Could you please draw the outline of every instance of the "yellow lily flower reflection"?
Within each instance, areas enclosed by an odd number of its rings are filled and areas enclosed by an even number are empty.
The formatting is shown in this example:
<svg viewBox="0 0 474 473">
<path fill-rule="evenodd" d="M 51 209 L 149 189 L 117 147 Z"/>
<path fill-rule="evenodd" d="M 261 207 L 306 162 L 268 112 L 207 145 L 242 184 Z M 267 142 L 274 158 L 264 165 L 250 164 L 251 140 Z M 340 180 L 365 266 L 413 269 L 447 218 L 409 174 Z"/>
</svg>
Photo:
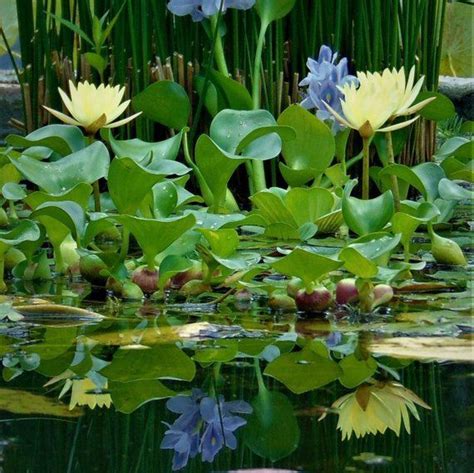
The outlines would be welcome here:
<svg viewBox="0 0 474 473">
<path fill-rule="evenodd" d="M 45 106 L 43 107 L 60 120 L 67 124 L 83 127 L 88 135 L 92 135 L 102 128 L 113 128 L 118 127 L 131 121 L 142 113 L 140 112 L 120 120 L 114 121 L 125 111 L 131 100 L 121 101 L 125 92 L 125 88 L 118 85 L 114 87 L 102 84 L 98 87 L 86 81 L 75 86 L 72 81 L 69 81 L 70 97 L 60 88 L 58 90 L 63 102 L 71 117 L 63 113 Z"/>
<path fill-rule="evenodd" d="M 340 412 L 337 427 L 342 432 L 342 440 L 350 439 L 353 433 L 357 438 L 363 437 L 368 434 L 384 433 L 388 429 L 392 430 L 399 437 L 402 423 L 409 434 L 410 432 L 410 414 L 420 421 L 416 405 L 420 406 L 426 409 L 432 409 L 426 403 L 410 390 L 395 382 L 383 382 L 373 381 L 372 384 L 366 384 L 359 386 L 355 392 L 347 394 L 334 402 L 332 406 Z M 318 420 L 322 420 L 326 416 L 325 412 Z"/>
</svg>

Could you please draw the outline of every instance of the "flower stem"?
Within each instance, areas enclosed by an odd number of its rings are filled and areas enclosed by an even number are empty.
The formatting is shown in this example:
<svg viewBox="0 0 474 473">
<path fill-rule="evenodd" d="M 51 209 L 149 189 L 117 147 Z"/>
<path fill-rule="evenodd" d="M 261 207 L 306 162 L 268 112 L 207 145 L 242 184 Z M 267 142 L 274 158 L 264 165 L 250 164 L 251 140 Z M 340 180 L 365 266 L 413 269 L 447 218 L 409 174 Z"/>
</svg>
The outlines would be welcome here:
<svg viewBox="0 0 474 473">
<path fill-rule="evenodd" d="M 213 32 L 215 36 L 215 44 L 214 55 L 217 67 L 220 72 L 227 77 L 229 76 L 227 65 L 225 58 L 224 48 L 223 47 L 222 38 L 219 33 L 218 28 L 219 28 L 218 21 L 218 15 L 213 15 L 210 19 Z"/>
<path fill-rule="evenodd" d="M 367 200 L 369 197 L 369 179 L 370 157 L 369 151 L 370 145 L 370 138 L 365 138 L 364 136 L 363 141 L 363 158 L 362 181 L 362 199 Z"/>
<path fill-rule="evenodd" d="M 268 27 L 268 22 L 262 21 L 256 48 L 252 82 L 252 91 L 253 109 L 256 110 L 261 107 L 261 99 L 260 95 L 261 87 L 261 71 L 263 47 L 264 45 L 266 31 Z M 267 188 L 265 175 L 264 162 L 255 160 L 252 163 L 253 172 L 251 177 L 252 181 L 252 187 L 254 192 L 259 192 Z"/>
<path fill-rule="evenodd" d="M 93 187 L 94 201 L 95 212 L 101 212 L 101 208 L 100 195 L 99 181 L 98 180 L 93 183 Z"/>
<path fill-rule="evenodd" d="M 0 256 L 0 293 L 4 293 L 7 292 L 7 286 L 4 280 L 4 265 L 5 255 L 2 251 L 2 253 Z"/>
<path fill-rule="evenodd" d="M 398 181 L 397 177 L 395 175 L 391 175 L 391 188 L 394 200 L 395 206 L 395 211 L 398 212 L 400 211 L 400 195 Z M 389 130 L 386 134 L 386 140 L 388 156 L 388 165 L 395 164 L 395 161 L 393 147 L 392 133 Z"/>
</svg>

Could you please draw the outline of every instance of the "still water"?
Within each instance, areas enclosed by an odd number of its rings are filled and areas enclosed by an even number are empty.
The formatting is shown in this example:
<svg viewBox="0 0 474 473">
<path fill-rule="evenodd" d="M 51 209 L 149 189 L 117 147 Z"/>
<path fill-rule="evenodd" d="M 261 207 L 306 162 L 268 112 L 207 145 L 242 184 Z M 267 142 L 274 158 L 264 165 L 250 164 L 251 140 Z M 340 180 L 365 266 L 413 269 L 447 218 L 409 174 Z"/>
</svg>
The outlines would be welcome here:
<svg viewBox="0 0 474 473">
<path fill-rule="evenodd" d="M 269 311 L 257 301 L 242 305 L 229 301 L 218 309 L 205 305 L 126 304 L 110 299 L 102 302 L 85 286 L 77 283 L 40 290 L 44 300 L 4 298 L 2 308 L 14 315 L 0 323 L 0 352 L 3 364 L 3 379 L 0 386 L 0 470 L 6 473 L 47 472 L 160 472 L 182 471 L 191 472 L 274 471 L 336 472 L 472 472 L 470 449 L 474 422 L 472 397 L 471 293 L 464 287 L 452 287 L 421 294 L 401 294 L 389 310 L 363 321 L 352 315 L 330 314 L 323 320 Z M 82 307 L 83 311 L 59 308 L 51 303 Z M 15 321 L 16 310 L 25 318 Z"/>
</svg>

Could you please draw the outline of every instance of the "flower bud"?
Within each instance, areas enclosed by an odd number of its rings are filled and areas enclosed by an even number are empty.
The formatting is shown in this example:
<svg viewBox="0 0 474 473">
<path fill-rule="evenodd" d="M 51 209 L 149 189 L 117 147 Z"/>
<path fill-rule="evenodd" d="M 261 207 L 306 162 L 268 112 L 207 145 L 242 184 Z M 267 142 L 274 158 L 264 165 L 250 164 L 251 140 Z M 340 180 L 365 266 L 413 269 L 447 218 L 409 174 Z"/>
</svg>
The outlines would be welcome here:
<svg viewBox="0 0 474 473">
<path fill-rule="evenodd" d="M 294 299 L 288 295 L 279 293 L 275 293 L 270 296 L 268 301 L 268 305 L 271 309 L 275 310 L 279 310 L 285 312 L 291 312 L 296 310 L 296 304 Z"/>
<path fill-rule="evenodd" d="M 91 254 L 89 255 L 81 256 L 79 262 L 79 270 L 82 277 L 87 281 L 95 285 L 103 286 L 105 285 L 110 274 L 107 266 L 97 255 Z"/>
<path fill-rule="evenodd" d="M 374 287 L 373 292 L 374 297 L 373 308 L 374 308 L 387 303 L 393 298 L 394 293 L 392 287 L 386 284 L 379 284 Z"/>
<path fill-rule="evenodd" d="M 157 269 L 150 269 L 145 266 L 141 266 L 134 271 L 131 278 L 132 282 L 138 285 L 143 292 L 147 294 L 150 294 L 154 292 L 158 289 L 158 281 L 159 273 Z"/>
<path fill-rule="evenodd" d="M 432 245 L 431 249 L 434 259 L 439 263 L 445 264 L 467 266 L 467 261 L 459 245 L 454 241 L 440 236 L 433 232 L 431 232 L 431 237 Z"/>
</svg>

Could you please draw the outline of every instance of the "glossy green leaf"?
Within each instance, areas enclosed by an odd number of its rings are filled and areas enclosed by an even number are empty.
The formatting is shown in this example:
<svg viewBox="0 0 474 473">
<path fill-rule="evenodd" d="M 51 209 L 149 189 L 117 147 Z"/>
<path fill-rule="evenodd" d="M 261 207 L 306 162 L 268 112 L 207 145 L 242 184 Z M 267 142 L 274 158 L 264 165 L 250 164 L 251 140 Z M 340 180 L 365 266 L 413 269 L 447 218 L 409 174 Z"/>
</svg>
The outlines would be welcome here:
<svg viewBox="0 0 474 473">
<path fill-rule="evenodd" d="M 418 96 L 414 104 L 435 96 L 435 100 L 434 100 L 422 108 L 418 113 L 419 115 L 428 120 L 439 121 L 445 120 L 453 117 L 456 113 L 455 107 L 452 101 L 445 95 L 439 92 L 423 91 Z"/>
<path fill-rule="evenodd" d="M 293 216 L 298 226 L 308 223 L 314 223 L 318 218 L 331 212 L 335 203 L 334 195 L 328 189 L 313 187 L 311 188 L 294 188 L 288 191 L 285 197 L 285 202 L 287 207 Z"/>
<path fill-rule="evenodd" d="M 56 194 L 62 193 L 72 188 L 80 183 L 86 183 L 91 184 L 101 178 L 107 176 L 109 165 L 109 155 L 107 149 L 103 143 L 97 141 L 87 147 L 54 162 L 41 162 L 33 158 L 23 155 L 17 159 L 9 158 L 14 166 L 30 181 L 37 185 L 46 192 Z"/>
<path fill-rule="evenodd" d="M 42 146 L 50 149 L 62 156 L 66 156 L 79 151 L 86 146 L 86 141 L 81 131 L 78 127 L 67 125 L 56 124 L 42 127 L 25 136 L 13 135 L 7 135 L 6 142 L 11 146 L 17 148 L 25 148 Z"/>
<path fill-rule="evenodd" d="M 108 187 L 110 195 L 119 213 L 130 214 L 134 214 L 147 194 L 151 192 L 153 186 L 164 177 L 162 174 L 151 172 L 140 165 L 130 158 L 116 158 L 111 163 L 108 175 Z"/>
<path fill-rule="evenodd" d="M 473 191 L 467 189 L 448 179 L 444 178 L 439 181 L 438 188 L 439 194 L 442 199 L 459 201 L 473 199 L 474 195 Z"/>
<path fill-rule="evenodd" d="M 31 217 L 40 221 L 46 227 L 49 238 L 59 243 L 64 239 L 66 235 L 62 238 L 59 237 L 55 238 L 52 234 L 64 235 L 63 227 L 67 228 L 67 233 L 71 233 L 76 242 L 80 240 L 84 232 L 85 224 L 85 214 L 80 205 L 75 202 L 69 201 L 63 201 L 61 202 L 46 202 L 40 205 L 32 212 Z"/>
<path fill-rule="evenodd" d="M 102 369 L 100 372 L 110 380 L 126 383 L 141 380 L 172 379 L 178 380 L 191 381 L 195 375 L 195 367 L 194 363 L 184 352 L 174 345 L 164 344 L 157 344 L 150 348 L 137 349 L 121 348 L 116 351 L 113 357 L 111 364 Z"/>
<path fill-rule="evenodd" d="M 339 268 L 342 264 L 341 262 L 300 248 L 296 248 L 289 254 L 272 263 L 271 266 L 277 271 L 288 276 L 293 276 L 301 278 L 307 287 L 329 273 Z"/>
<path fill-rule="evenodd" d="M 400 212 L 395 213 L 392 218 L 392 232 L 401 234 L 401 243 L 407 248 L 414 233 L 420 224 L 431 221 L 439 215 L 439 211 L 434 204 L 424 202 L 419 205 L 415 211 L 411 214 Z"/>
<path fill-rule="evenodd" d="M 357 243 L 353 243 L 341 250 L 338 258 L 344 263 L 344 267 L 351 273 L 357 276 L 365 279 L 369 279 L 377 275 L 378 271 L 378 265 L 379 261 L 391 253 L 401 241 L 401 235 L 391 236 L 387 234 L 372 235 L 367 235 L 367 241 Z"/>
<path fill-rule="evenodd" d="M 177 393 L 168 388 L 155 378 L 151 380 L 138 380 L 130 382 L 125 382 L 111 381 L 108 387 L 114 406 L 116 410 L 125 414 L 129 414 L 148 402 L 171 397 Z"/>
<path fill-rule="evenodd" d="M 345 223 L 351 230 L 359 235 L 365 235 L 382 229 L 390 220 L 394 212 L 394 205 L 392 191 L 388 191 L 375 198 L 364 200 L 353 197 L 345 193 L 342 200 L 342 211 Z"/>
<path fill-rule="evenodd" d="M 2 186 L 1 191 L 2 194 L 5 199 L 15 201 L 24 199 L 27 195 L 25 191 L 24 187 L 14 182 L 8 182 Z"/>
<path fill-rule="evenodd" d="M 393 175 L 407 182 L 421 193 L 426 201 L 433 202 L 438 196 L 438 186 L 441 179 L 446 177 L 443 169 L 437 164 L 430 162 L 417 165 L 411 168 L 407 166 L 399 164 L 389 165 L 382 170 L 379 175 L 381 179 L 389 179 Z"/>
<path fill-rule="evenodd" d="M 266 458 L 273 462 L 286 457 L 296 450 L 299 444 L 300 436 L 300 430 L 293 410 L 293 406 L 289 399 L 283 394 L 275 391 L 270 392 L 265 390 L 250 401 L 253 411 L 251 415 L 247 417 L 247 424 L 243 429 L 243 442 L 252 452 L 261 457 Z"/>
<path fill-rule="evenodd" d="M 292 127 L 296 133 L 296 139 L 283 142 L 282 153 L 288 167 L 294 170 L 313 170 L 313 178 L 319 173 L 321 173 L 329 167 L 335 155 L 335 141 L 330 129 L 320 120 L 313 114 L 309 112 L 299 105 L 292 105 L 285 110 L 278 118 L 278 124 Z"/>
<path fill-rule="evenodd" d="M 5 230 L 0 228 L 0 254 L 4 254 L 9 247 L 18 245 L 24 242 L 30 241 L 31 242 L 36 241 L 40 238 L 41 234 L 37 224 L 30 220 L 21 220 L 18 225 L 11 229 Z"/>
<path fill-rule="evenodd" d="M 236 110 L 223 110 L 213 119 L 210 129 L 210 138 L 223 150 L 227 153 L 233 154 L 248 158 L 261 159 L 269 159 L 273 158 L 279 154 L 281 150 L 281 139 L 274 131 L 279 129 L 275 120 L 271 114 L 265 110 L 240 111 Z M 281 133 L 290 135 L 293 133 L 285 127 Z"/>
<path fill-rule="evenodd" d="M 152 160 L 164 159 L 175 160 L 179 152 L 183 133 L 182 130 L 174 136 L 165 140 L 157 142 L 146 142 L 136 138 L 128 140 L 118 140 L 114 138 L 110 129 L 102 129 L 101 134 L 109 143 L 116 156 L 120 158 L 125 157 L 129 157 L 140 163 L 146 157 L 152 153 Z"/>
<path fill-rule="evenodd" d="M 301 351 L 283 354 L 267 365 L 264 374 L 273 377 L 285 385 L 293 393 L 300 394 L 317 389 L 330 383 L 338 378 L 343 373 L 338 364 L 326 357 L 321 356 L 310 349 L 305 349 Z"/>
<path fill-rule="evenodd" d="M 232 360 L 237 356 L 238 350 L 238 344 L 237 340 L 223 340 L 225 339 L 216 341 L 214 340 L 202 343 L 195 352 L 193 359 L 198 362 L 203 364 L 208 363 L 220 362 L 224 363 Z"/>
<path fill-rule="evenodd" d="M 377 369 L 377 362 L 371 357 L 365 360 L 360 360 L 353 354 L 344 357 L 339 363 L 339 366 L 342 370 L 342 374 L 339 378 L 339 382 L 347 388 L 354 388 L 356 387 L 374 375 Z"/>
<path fill-rule="evenodd" d="M 33 209 L 36 209 L 40 205 L 46 202 L 72 201 L 77 203 L 84 209 L 87 207 L 90 196 L 92 192 L 92 186 L 86 183 L 80 183 L 65 192 L 54 194 L 48 193 L 41 191 L 34 192 L 25 197 L 25 203 Z"/>
<path fill-rule="evenodd" d="M 173 81 L 167 80 L 162 80 L 151 84 L 133 98 L 132 103 L 134 110 L 143 112 L 143 116 L 153 121 L 157 122 L 170 128 L 179 129 L 184 128 L 187 124 L 191 108 L 190 102 L 187 94 L 183 87 Z"/>
<path fill-rule="evenodd" d="M 225 108 L 236 110 L 252 110 L 253 106 L 252 98 L 246 87 L 237 81 L 225 76 L 216 70 L 210 69 L 209 72 L 209 80 L 211 81 L 217 92 L 221 97 L 221 101 L 225 103 Z"/>
<path fill-rule="evenodd" d="M 239 238 L 237 232 L 233 229 L 220 229 L 216 230 L 202 229 L 197 229 L 203 235 L 208 242 L 211 248 L 211 250 L 217 257 L 227 258 L 235 253 L 239 245 Z"/>
<path fill-rule="evenodd" d="M 161 262 L 159 266 L 159 286 L 162 291 L 168 280 L 178 273 L 186 271 L 192 268 L 193 264 L 190 260 L 182 256 L 174 255 L 167 255 Z"/>
<path fill-rule="evenodd" d="M 170 216 L 175 210 L 178 203 L 178 187 L 171 181 L 168 180 L 157 184 L 152 188 L 152 209 L 155 216 L 165 218 Z"/>
<path fill-rule="evenodd" d="M 267 24 L 284 17 L 291 11 L 295 4 L 296 0 L 257 0 L 256 4 L 256 8 L 259 15 L 261 19 L 262 23 Z"/>
<path fill-rule="evenodd" d="M 147 263 L 152 264 L 156 256 L 170 245 L 194 225 L 196 218 L 192 215 L 188 215 L 184 217 L 180 217 L 165 219 L 148 219 L 125 215 L 115 216 L 113 219 L 126 226 L 136 239 L 142 250 Z"/>
</svg>

